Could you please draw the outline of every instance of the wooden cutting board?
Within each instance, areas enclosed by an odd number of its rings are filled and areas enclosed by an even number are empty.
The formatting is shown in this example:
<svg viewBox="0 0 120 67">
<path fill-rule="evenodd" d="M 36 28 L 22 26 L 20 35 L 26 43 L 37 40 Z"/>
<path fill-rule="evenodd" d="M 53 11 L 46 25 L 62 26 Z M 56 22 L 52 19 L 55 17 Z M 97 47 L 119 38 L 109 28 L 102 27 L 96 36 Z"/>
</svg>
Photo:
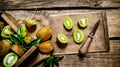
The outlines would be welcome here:
<svg viewBox="0 0 120 67">
<path fill-rule="evenodd" d="M 54 53 L 57 54 L 69 54 L 78 53 L 78 51 L 82 43 L 80 44 L 76 44 L 73 39 L 73 32 L 77 29 L 79 29 L 83 31 L 85 36 L 85 37 L 84 41 L 92 29 L 95 23 L 100 19 L 103 19 L 100 22 L 100 24 L 98 28 L 91 44 L 90 43 L 90 47 L 88 51 L 89 52 L 97 52 L 108 51 L 108 44 L 109 40 L 108 39 L 108 35 L 107 24 L 105 14 L 104 12 L 93 12 L 87 13 L 83 12 L 85 13 L 68 13 L 58 14 L 54 14 L 49 16 L 50 18 L 50 25 L 53 31 L 52 41 L 53 41 L 55 49 Z M 56 42 L 56 37 L 59 33 L 63 33 L 64 34 L 68 37 L 69 41 L 67 45 L 63 47 L 59 46 Z M 71 31 L 67 31 L 64 27 L 63 25 L 63 21 L 65 17 L 71 17 L 72 21 L 73 19 L 74 25 L 74 26 L 72 30 Z M 78 26 L 78 20 L 81 19 L 85 19 L 83 18 L 87 18 L 89 19 L 88 22 L 89 22 L 88 27 L 83 29 Z"/>
</svg>

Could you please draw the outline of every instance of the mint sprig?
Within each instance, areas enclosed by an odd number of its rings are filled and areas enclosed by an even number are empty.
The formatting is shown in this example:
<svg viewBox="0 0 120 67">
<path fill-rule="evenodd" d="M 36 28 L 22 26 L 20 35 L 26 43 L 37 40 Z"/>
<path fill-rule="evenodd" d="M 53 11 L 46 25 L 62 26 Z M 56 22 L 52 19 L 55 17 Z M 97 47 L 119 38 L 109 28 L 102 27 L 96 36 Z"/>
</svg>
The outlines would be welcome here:
<svg viewBox="0 0 120 67">
<path fill-rule="evenodd" d="M 48 57 L 44 62 L 42 66 L 43 67 L 54 67 L 55 64 L 57 67 L 59 67 L 59 65 L 58 61 L 64 57 L 65 56 L 61 56 L 57 57 L 53 55 L 49 57 Z"/>
<path fill-rule="evenodd" d="M 25 40 L 24 42 L 24 38 L 26 34 L 26 29 L 23 27 L 19 27 L 17 31 L 17 35 L 16 33 L 17 36 L 15 36 L 12 34 L 10 35 L 10 39 L 12 43 L 20 45 L 22 45 L 23 49 L 26 50 L 30 49 L 32 46 L 37 46 L 40 42 L 41 39 L 36 39 L 29 43 L 30 44 L 26 44 Z"/>
</svg>

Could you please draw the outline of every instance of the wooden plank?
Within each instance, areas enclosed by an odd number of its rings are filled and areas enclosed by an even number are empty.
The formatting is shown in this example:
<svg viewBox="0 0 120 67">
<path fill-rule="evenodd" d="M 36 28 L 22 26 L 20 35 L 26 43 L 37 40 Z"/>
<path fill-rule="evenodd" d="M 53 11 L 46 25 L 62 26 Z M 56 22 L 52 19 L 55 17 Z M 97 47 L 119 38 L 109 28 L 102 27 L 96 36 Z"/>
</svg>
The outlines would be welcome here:
<svg viewBox="0 0 120 67">
<path fill-rule="evenodd" d="M 119 60 L 120 62 L 120 45 L 119 47 L 120 43 L 120 40 L 112 40 L 114 41 L 110 41 L 110 51 L 109 52 L 97 53 L 91 53 L 87 54 L 87 55 L 83 60 L 81 59 L 76 55 L 65 55 L 65 56 L 60 62 L 60 67 L 120 67 Z"/>
<path fill-rule="evenodd" d="M 60 67 L 120 67 L 119 60 L 120 62 L 120 40 L 110 40 L 110 51 L 108 52 L 94 53 L 88 53 L 83 59 L 78 56 L 77 54 L 71 55 L 64 55 L 64 58 L 61 60 L 59 62 Z M 36 62 L 38 63 L 34 66 L 37 67 L 41 67 L 42 63 L 40 62 Z M 31 66 L 35 64 L 32 62 L 27 66 Z M 37 61 L 39 60 L 38 58 Z M 34 59 L 33 61 L 35 61 Z"/>
<path fill-rule="evenodd" d="M 20 24 L 19 26 L 17 19 L 10 14 L 6 12 L 4 12 L 1 16 L 12 28 L 14 31 L 17 31 L 18 27 L 22 26 Z"/>
<path fill-rule="evenodd" d="M 30 55 L 38 48 L 34 46 L 32 47 L 21 57 L 20 57 L 18 61 L 16 62 L 15 67 L 17 67 L 30 56 Z"/>
<path fill-rule="evenodd" d="M 120 37 L 120 10 L 109 10 L 111 11 L 107 10 L 107 18 L 108 26 L 109 36 L 110 38 L 115 37 Z"/>
<path fill-rule="evenodd" d="M 87 7 L 85 8 L 119 8 L 120 6 L 120 0 L 0 0 L 0 9 L 4 10 L 9 9 L 28 9 L 43 8 L 54 8 L 59 9 L 57 8 L 65 7 L 66 10 L 66 7 L 73 8 L 77 7 L 81 8 L 85 7 L 83 8 Z"/>
</svg>

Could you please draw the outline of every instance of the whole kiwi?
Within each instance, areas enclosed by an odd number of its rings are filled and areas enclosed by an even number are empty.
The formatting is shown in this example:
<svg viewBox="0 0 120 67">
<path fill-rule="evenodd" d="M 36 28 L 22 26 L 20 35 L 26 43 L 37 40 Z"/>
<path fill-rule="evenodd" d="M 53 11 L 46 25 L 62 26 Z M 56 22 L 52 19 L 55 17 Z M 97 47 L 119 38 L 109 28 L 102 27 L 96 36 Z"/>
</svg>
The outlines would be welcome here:
<svg viewBox="0 0 120 67">
<path fill-rule="evenodd" d="M 14 43 L 11 47 L 12 52 L 13 51 L 20 56 L 22 56 L 24 53 L 24 51 L 21 45 L 15 44 Z"/>
<path fill-rule="evenodd" d="M 37 30 L 36 36 L 42 40 L 40 41 L 47 41 L 52 35 L 52 29 L 51 31 L 50 27 L 46 26 L 41 27 L 38 31 Z"/>
<path fill-rule="evenodd" d="M 11 41 L 7 39 L 3 39 L 5 40 L 1 40 L 0 43 L 0 56 L 4 56 L 10 49 L 11 45 Z"/>
<path fill-rule="evenodd" d="M 40 44 L 39 43 L 39 48 L 42 53 L 46 53 L 47 54 L 51 53 L 54 49 L 52 42 L 52 41 L 49 40 L 44 42 Z"/>
</svg>

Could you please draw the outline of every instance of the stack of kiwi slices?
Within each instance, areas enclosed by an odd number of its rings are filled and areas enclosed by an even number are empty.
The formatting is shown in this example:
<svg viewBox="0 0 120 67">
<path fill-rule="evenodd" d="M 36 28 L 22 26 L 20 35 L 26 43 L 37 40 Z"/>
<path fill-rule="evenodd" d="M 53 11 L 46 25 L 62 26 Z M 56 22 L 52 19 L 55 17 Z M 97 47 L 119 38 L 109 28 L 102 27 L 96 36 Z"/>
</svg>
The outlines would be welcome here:
<svg viewBox="0 0 120 67">
<path fill-rule="evenodd" d="M 73 39 L 75 43 L 80 44 L 84 39 L 84 34 L 82 30 L 80 29 L 76 29 L 75 31 L 74 29 L 73 35 Z M 74 26 L 73 20 L 69 17 L 65 17 L 64 20 L 63 25 L 66 30 L 72 30 L 72 29 Z M 63 44 L 67 44 L 69 40 L 68 39 L 68 38 L 65 34 L 61 33 L 60 32 L 57 36 L 57 40 L 58 42 Z M 81 28 L 86 28 L 88 25 L 88 18 L 83 18 L 85 19 L 80 19 L 78 20 L 78 24 L 80 27 Z"/>
</svg>

